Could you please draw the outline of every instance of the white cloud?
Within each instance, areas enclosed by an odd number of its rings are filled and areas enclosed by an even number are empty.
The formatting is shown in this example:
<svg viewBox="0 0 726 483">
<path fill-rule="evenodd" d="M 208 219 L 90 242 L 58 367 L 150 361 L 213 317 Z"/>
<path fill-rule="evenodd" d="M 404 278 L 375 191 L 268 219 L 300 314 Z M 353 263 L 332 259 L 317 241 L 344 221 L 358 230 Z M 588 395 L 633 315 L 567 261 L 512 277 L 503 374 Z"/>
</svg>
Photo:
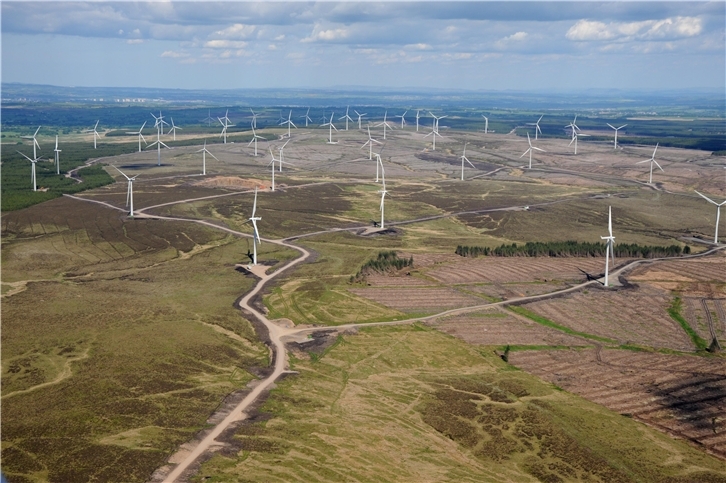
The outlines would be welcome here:
<svg viewBox="0 0 726 483">
<path fill-rule="evenodd" d="M 255 32 L 257 26 L 251 25 L 246 25 L 237 23 L 230 26 L 224 29 L 216 31 L 213 35 L 209 36 L 219 37 L 229 39 L 246 39 Z"/>
<path fill-rule="evenodd" d="M 408 44 L 404 46 L 404 48 L 412 50 L 431 50 L 432 46 L 428 44 L 424 43 L 417 43 L 415 44 Z"/>
<path fill-rule="evenodd" d="M 167 51 L 162 52 L 161 57 L 172 58 L 184 58 L 189 57 L 189 54 L 185 52 L 180 52 L 167 50 Z"/>
<path fill-rule="evenodd" d="M 349 30 L 342 28 L 323 30 L 319 30 L 318 26 L 316 26 L 310 36 L 303 39 L 302 38 L 302 42 L 311 42 L 320 41 L 327 42 L 345 39 L 349 34 Z"/>
<path fill-rule="evenodd" d="M 132 44 L 130 45 L 136 44 L 140 44 L 144 43 L 144 40 L 142 39 L 130 39 L 125 42 L 128 44 Z"/>
<path fill-rule="evenodd" d="M 638 22 L 613 22 L 606 24 L 602 22 L 581 19 L 570 28 L 566 34 L 567 39 L 575 41 L 642 40 L 667 40 L 697 36 L 703 31 L 702 19 L 695 17 L 675 17 L 662 20 L 650 20 Z"/>
<path fill-rule="evenodd" d="M 211 40 L 205 42 L 204 45 L 205 48 L 220 49 L 242 49 L 247 46 L 247 42 L 243 41 L 221 40 Z"/>
<path fill-rule="evenodd" d="M 529 35 L 525 32 L 521 31 L 519 31 L 501 40 L 508 41 L 520 41 L 525 39 Z"/>
</svg>

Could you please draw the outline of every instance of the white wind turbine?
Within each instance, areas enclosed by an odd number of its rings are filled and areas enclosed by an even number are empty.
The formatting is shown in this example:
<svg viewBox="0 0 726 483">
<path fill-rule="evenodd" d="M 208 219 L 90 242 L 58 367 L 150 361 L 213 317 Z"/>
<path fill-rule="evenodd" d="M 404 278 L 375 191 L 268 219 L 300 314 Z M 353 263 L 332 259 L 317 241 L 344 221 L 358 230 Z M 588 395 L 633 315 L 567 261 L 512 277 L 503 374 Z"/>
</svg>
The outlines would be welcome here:
<svg viewBox="0 0 726 483">
<path fill-rule="evenodd" d="M 612 224 L 611 207 L 609 207 L 609 211 L 608 228 L 609 236 L 601 236 L 601 239 L 606 240 L 606 262 L 605 267 L 604 286 L 607 288 L 608 284 L 609 256 L 612 255 L 612 261 L 614 265 L 614 249 L 613 247 L 615 238 L 612 233 Z"/>
<path fill-rule="evenodd" d="M 173 118 L 169 118 L 171 119 L 171 128 L 167 133 L 167 134 L 172 133 L 173 135 L 173 139 L 175 142 L 176 138 L 175 137 L 177 128 L 178 129 L 182 129 L 174 124 Z"/>
<path fill-rule="evenodd" d="M 98 119 L 93 129 L 87 130 L 83 132 L 93 133 L 94 141 L 94 149 L 98 148 L 96 143 L 98 137 L 100 140 L 100 136 L 97 130 L 98 125 L 100 121 Z"/>
<path fill-rule="evenodd" d="M 358 117 L 358 129 L 360 130 L 362 129 L 361 122 L 361 118 L 367 114 L 365 113 L 358 113 L 357 109 L 356 111 L 355 109 L 354 111 Z"/>
<path fill-rule="evenodd" d="M 386 189 L 385 182 L 385 176 L 384 169 L 381 161 L 380 164 L 382 183 L 382 189 L 377 192 L 381 194 L 381 201 L 380 205 L 381 217 L 380 228 L 384 230 L 384 205 L 385 195 L 388 193 Z M 381 157 L 377 156 L 379 161 Z"/>
<path fill-rule="evenodd" d="M 482 116 L 485 120 L 485 134 L 489 133 L 488 132 L 488 117 L 487 117 L 483 115 Z"/>
<path fill-rule="evenodd" d="M 215 160 L 219 161 L 206 147 L 206 138 L 204 142 L 204 146 L 202 149 L 197 151 L 197 152 L 201 152 L 203 155 L 203 175 L 206 175 L 206 154 L 210 154 Z"/>
<path fill-rule="evenodd" d="M 580 129 L 576 124 L 577 115 L 576 114 L 574 120 L 568 125 L 564 127 L 566 128 L 570 128 L 572 131 L 572 139 L 575 139 L 575 135 L 577 131 L 580 131 Z"/>
<path fill-rule="evenodd" d="M 465 143 L 465 145 L 462 156 L 461 157 L 461 179 L 463 182 L 464 178 L 464 162 L 466 161 L 471 167 L 475 168 L 475 166 L 470 162 L 466 156 L 466 147 L 467 143 Z"/>
<path fill-rule="evenodd" d="M 417 109 L 416 114 L 416 131 L 419 132 L 419 123 L 420 113 L 420 109 Z"/>
<path fill-rule="evenodd" d="M 257 114 L 250 108 L 250 110 L 252 114 L 252 119 L 251 123 L 253 128 L 254 128 L 258 127 L 256 125 Z"/>
<path fill-rule="evenodd" d="M 255 194 L 252 215 L 248 220 L 252 222 L 253 228 L 253 265 L 257 265 L 257 245 L 261 243 L 256 222 L 261 220 L 261 217 L 255 217 L 256 210 L 257 196 L 257 186 L 255 189 Z"/>
<path fill-rule="evenodd" d="M 218 120 L 222 126 L 223 128 L 221 134 L 220 132 L 220 137 L 223 137 L 223 141 L 225 145 L 226 143 L 227 137 L 227 133 L 228 125 L 226 121 L 226 118 L 218 118 Z"/>
<path fill-rule="evenodd" d="M 33 192 L 37 191 L 36 174 L 36 164 L 39 160 L 39 158 L 32 159 L 27 156 L 19 151 L 16 151 L 24 157 L 29 161 L 31 162 L 31 180 L 33 187 Z"/>
<path fill-rule="evenodd" d="M 282 169 L 282 165 L 285 164 L 291 164 L 284 161 L 284 149 L 286 145 L 290 142 L 289 138 L 283 145 L 283 146 L 279 148 L 279 156 L 280 154 L 279 163 L 279 170 L 281 173 Z"/>
<path fill-rule="evenodd" d="M 443 138 L 443 136 L 439 134 L 438 129 L 438 125 L 436 121 L 436 119 L 433 124 L 432 130 L 433 131 L 423 137 L 425 138 L 432 135 L 433 135 L 433 141 L 432 150 L 436 151 L 435 150 L 436 135 Z"/>
<path fill-rule="evenodd" d="M 615 130 L 614 147 L 614 149 L 617 149 L 617 143 L 618 131 L 623 128 L 627 126 L 627 124 L 621 126 L 617 128 L 608 123 L 606 124 L 614 130 Z"/>
<path fill-rule="evenodd" d="M 296 125 L 291 121 L 291 111 L 290 109 L 288 119 L 283 121 L 280 125 L 285 125 L 285 123 L 288 127 L 288 132 L 287 137 L 290 138 L 291 136 L 291 127 L 295 127 L 297 129 Z"/>
<path fill-rule="evenodd" d="M 151 113 L 152 117 L 154 117 L 155 121 L 155 127 L 160 130 L 160 134 L 162 135 L 164 134 L 163 130 L 163 126 L 164 124 L 169 125 L 165 120 L 164 122 L 164 117 L 160 111 L 158 117 Z"/>
<path fill-rule="evenodd" d="M 256 134 L 255 129 L 253 124 L 252 126 L 253 136 L 252 140 L 248 143 L 248 147 L 252 144 L 254 143 L 254 147 L 255 151 L 254 154 L 255 158 L 258 155 L 257 150 L 257 140 L 260 139 L 265 140 L 267 139 Z"/>
<path fill-rule="evenodd" d="M 381 157 L 379 153 L 376 153 L 376 178 L 375 183 L 379 182 L 379 169 L 382 169 L 382 161 Z"/>
<path fill-rule="evenodd" d="M 161 151 L 160 151 L 162 144 L 165 148 L 170 149 L 167 145 L 160 140 L 160 131 L 157 131 L 157 140 L 153 143 L 147 146 L 146 149 L 148 149 L 154 146 L 155 145 L 157 145 L 158 162 L 157 165 L 161 167 Z"/>
<path fill-rule="evenodd" d="M 540 128 L 539 123 L 543 117 L 543 114 L 538 120 L 536 123 L 526 123 L 526 125 L 536 126 L 535 127 L 535 140 L 539 139 L 538 138 L 538 133 L 541 133 L 541 129 Z"/>
<path fill-rule="evenodd" d="M 637 162 L 636 164 L 639 164 L 649 162 L 650 164 L 650 168 L 649 183 L 647 184 L 652 184 L 652 180 L 653 164 L 654 164 L 662 171 L 663 171 L 662 167 L 655 161 L 654 157 L 658 147 L 659 143 L 657 143 L 657 144 L 652 155 L 650 159 L 645 160 Z"/>
<path fill-rule="evenodd" d="M 433 113 L 429 111 L 430 115 L 434 118 L 434 128 L 438 134 L 439 126 L 439 120 L 444 118 L 449 117 L 446 115 L 438 117 L 433 114 Z"/>
<path fill-rule="evenodd" d="M 579 133 L 573 129 L 573 136 L 571 141 L 568 146 L 572 145 L 573 141 L 575 144 L 575 150 L 574 152 L 575 156 L 577 154 L 577 150 L 578 138 L 584 136 L 589 136 L 589 135 L 581 133 Z"/>
<path fill-rule="evenodd" d="M 529 134 L 528 132 L 527 134 L 529 147 L 520 157 L 520 159 L 529 153 L 529 169 L 531 169 L 532 165 L 532 154 L 533 150 L 537 150 L 542 152 L 546 152 L 545 151 L 539 148 L 532 146 L 531 141 Z"/>
<path fill-rule="evenodd" d="M 275 187 L 275 163 L 276 159 L 274 157 L 273 150 L 272 152 L 272 147 L 269 147 L 270 152 L 271 156 L 271 160 L 268 166 L 271 166 L 271 191 L 273 191 L 274 193 Z M 281 162 L 281 157 L 280 160 L 280 168 L 282 163 Z"/>
<path fill-rule="evenodd" d="M 717 211 L 716 224 L 715 231 L 714 244 L 718 244 L 718 231 L 720 219 L 720 207 L 726 204 L 726 200 L 719 204 L 697 191 L 695 192 L 711 203 L 717 206 Z"/>
<path fill-rule="evenodd" d="M 334 111 L 331 115 L 330 120 L 326 123 L 320 126 L 322 127 L 329 126 L 329 140 L 326 144 L 337 144 L 337 142 L 333 142 L 332 139 L 332 132 L 333 130 L 338 131 L 335 127 L 333 123 Z"/>
<path fill-rule="evenodd" d="M 142 134 L 142 131 L 145 126 L 146 122 L 146 120 L 142 125 L 142 127 L 136 132 L 126 132 L 126 134 L 134 135 L 138 135 L 138 152 L 142 152 L 141 144 L 142 138 L 144 141 L 144 143 L 148 144 Z"/>
<path fill-rule="evenodd" d="M 349 105 L 346 109 L 346 111 L 345 115 L 338 119 L 341 120 L 345 119 L 345 130 L 348 131 L 348 122 L 351 121 L 352 123 L 353 119 L 349 116 Z"/>
<path fill-rule="evenodd" d="M 208 127 L 211 127 L 211 123 L 213 122 L 213 118 L 211 116 L 211 109 L 210 111 L 209 109 L 207 118 L 206 118 L 201 122 L 206 122 L 208 123 Z"/>
<path fill-rule="evenodd" d="M 406 115 L 408 111 L 407 110 L 401 115 L 397 115 L 394 117 L 400 117 L 401 119 L 401 129 L 403 129 L 405 124 L 406 124 L 405 119 L 405 115 Z"/>
<path fill-rule="evenodd" d="M 362 149 L 367 145 L 369 145 L 369 159 L 372 159 L 372 147 L 373 143 L 380 144 L 378 145 L 382 144 L 382 143 L 376 140 L 371 137 L 370 128 L 369 126 L 368 128 L 368 139 L 360 149 Z"/>
<path fill-rule="evenodd" d="M 138 175 L 130 178 L 128 176 L 115 166 L 114 167 L 120 173 L 128 180 L 127 195 L 126 206 L 130 206 L 129 216 L 132 217 L 134 216 L 133 191 L 133 182 Z"/>
<path fill-rule="evenodd" d="M 58 135 L 56 135 L 56 142 L 54 151 L 56 168 L 57 170 L 57 175 L 59 175 L 60 174 L 59 169 L 59 153 L 63 151 L 62 150 L 58 149 Z"/>
<path fill-rule="evenodd" d="M 28 139 L 32 140 L 33 150 L 33 158 L 37 160 L 36 146 L 39 151 L 40 147 L 36 137 L 41 127 L 40 125 L 36 130 L 34 134 L 31 136 L 22 136 L 23 139 Z"/>
<path fill-rule="evenodd" d="M 302 117 L 305 121 L 305 127 L 308 127 L 308 123 L 311 122 L 313 122 L 311 118 L 309 116 L 310 108 L 308 108 L 306 113 L 304 116 L 300 116 L 301 119 Z"/>
<path fill-rule="evenodd" d="M 384 140 L 386 139 L 386 128 L 391 129 L 393 128 L 387 123 L 387 109 L 384 114 L 384 120 L 380 123 L 374 126 L 374 127 L 378 127 L 383 126 Z"/>
</svg>

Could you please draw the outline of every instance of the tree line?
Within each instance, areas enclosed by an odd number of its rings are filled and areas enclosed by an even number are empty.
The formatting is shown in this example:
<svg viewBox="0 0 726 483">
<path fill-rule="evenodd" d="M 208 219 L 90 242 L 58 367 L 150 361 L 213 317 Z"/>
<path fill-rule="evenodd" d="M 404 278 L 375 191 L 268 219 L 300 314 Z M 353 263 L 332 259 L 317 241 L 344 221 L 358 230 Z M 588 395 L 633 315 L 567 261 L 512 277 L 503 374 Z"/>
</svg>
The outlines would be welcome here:
<svg viewBox="0 0 726 483">
<path fill-rule="evenodd" d="M 491 256 L 504 257 L 603 257 L 606 253 L 606 244 L 599 242 L 592 243 L 588 242 L 564 241 L 566 242 L 528 242 L 523 245 L 514 243 L 510 244 L 503 244 L 494 248 L 479 246 L 458 245 L 455 251 L 456 254 L 465 257 Z M 616 257 L 623 258 L 650 258 L 673 257 L 690 254 L 691 250 L 689 246 L 682 247 L 678 245 L 658 246 L 620 243 L 613 246 L 613 251 Z"/>
<path fill-rule="evenodd" d="M 382 251 L 378 253 L 377 258 L 367 261 L 355 275 L 351 276 L 350 281 L 352 283 L 365 280 L 366 276 L 374 272 L 381 273 L 392 271 L 400 270 L 404 268 L 413 266 L 413 257 L 407 258 L 399 258 L 396 251 Z"/>
</svg>

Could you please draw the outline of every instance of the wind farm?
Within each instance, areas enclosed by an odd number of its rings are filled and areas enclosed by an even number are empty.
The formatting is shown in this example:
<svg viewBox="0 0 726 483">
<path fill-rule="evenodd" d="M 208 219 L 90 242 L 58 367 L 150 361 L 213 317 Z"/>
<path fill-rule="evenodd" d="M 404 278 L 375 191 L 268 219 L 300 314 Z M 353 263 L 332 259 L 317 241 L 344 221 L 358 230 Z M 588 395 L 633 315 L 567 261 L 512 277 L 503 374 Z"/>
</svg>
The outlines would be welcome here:
<svg viewBox="0 0 726 483">
<path fill-rule="evenodd" d="M 3 2 L 2 192 L 0 201 L 2 338 L 0 389 L 2 479 L 11 482 L 191 483 L 196 482 L 380 481 L 712 483 L 726 481 L 726 246 L 720 209 L 726 204 L 723 9 L 715 3 L 632 4 L 468 3 L 223 3 L 214 8 L 173 1 L 162 4 L 116 2 L 75 5 Z"/>
</svg>

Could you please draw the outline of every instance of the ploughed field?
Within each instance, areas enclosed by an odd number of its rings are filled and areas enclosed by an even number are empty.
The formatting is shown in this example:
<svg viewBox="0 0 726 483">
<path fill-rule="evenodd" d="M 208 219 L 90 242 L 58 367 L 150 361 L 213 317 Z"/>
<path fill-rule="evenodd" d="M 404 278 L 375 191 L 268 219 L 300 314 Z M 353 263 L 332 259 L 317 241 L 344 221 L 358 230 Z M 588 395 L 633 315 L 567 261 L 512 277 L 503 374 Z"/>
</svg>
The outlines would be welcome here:
<svg viewBox="0 0 726 483">
<path fill-rule="evenodd" d="M 591 349 L 512 352 L 508 358 L 511 363 L 568 391 L 573 392 L 621 414 L 625 414 L 679 437 L 696 443 L 715 455 L 726 458 L 726 365 L 723 358 L 708 358 L 686 355 L 666 354 L 607 349 Z"/>
</svg>

